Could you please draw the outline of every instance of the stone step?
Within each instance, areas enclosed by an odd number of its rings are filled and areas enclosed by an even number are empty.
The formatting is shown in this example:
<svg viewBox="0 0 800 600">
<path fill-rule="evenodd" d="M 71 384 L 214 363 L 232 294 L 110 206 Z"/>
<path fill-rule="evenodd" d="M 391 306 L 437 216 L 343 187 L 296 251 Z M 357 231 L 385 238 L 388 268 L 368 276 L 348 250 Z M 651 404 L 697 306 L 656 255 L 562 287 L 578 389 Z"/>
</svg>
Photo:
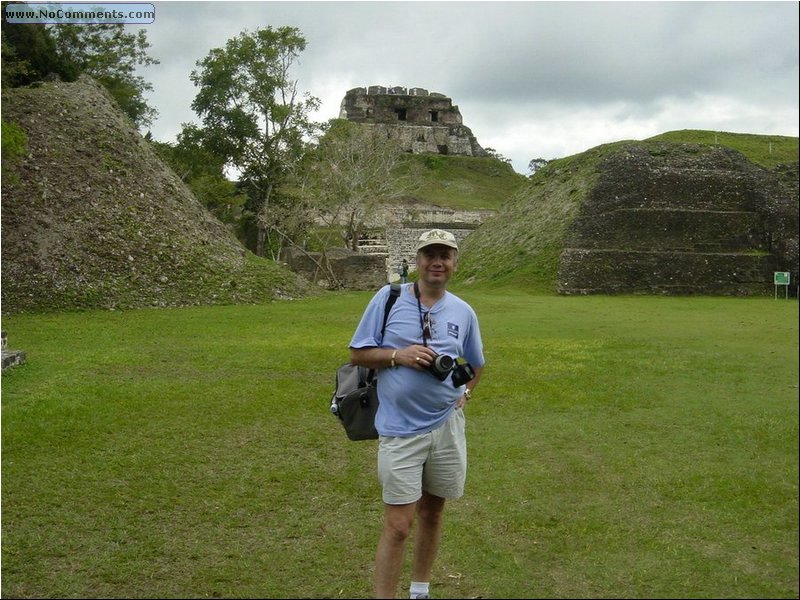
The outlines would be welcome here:
<svg viewBox="0 0 800 600">
<path fill-rule="evenodd" d="M 365 237 L 359 240 L 358 249 L 358 253 L 369 254 L 384 254 L 388 253 L 388 244 L 385 236 L 379 235 L 372 235 L 369 237 Z"/>
<path fill-rule="evenodd" d="M 2 370 L 4 371 L 8 368 L 13 366 L 18 365 L 24 364 L 25 360 L 25 354 L 23 351 L 7 350 L 2 350 Z"/>
<path fill-rule="evenodd" d="M 625 249 L 611 249 L 565 248 L 561 255 L 558 276 L 558 293 L 563 294 L 639 294 L 693 295 L 691 294 L 746 296 L 771 294 L 773 290 L 774 257 L 769 254 L 666 251 L 641 251 Z"/>
<path fill-rule="evenodd" d="M 9 367 L 25 363 L 25 353 L 22 351 L 6 349 L 8 345 L 7 340 L 7 332 L 2 330 L 2 371 L 5 371 Z"/>
</svg>

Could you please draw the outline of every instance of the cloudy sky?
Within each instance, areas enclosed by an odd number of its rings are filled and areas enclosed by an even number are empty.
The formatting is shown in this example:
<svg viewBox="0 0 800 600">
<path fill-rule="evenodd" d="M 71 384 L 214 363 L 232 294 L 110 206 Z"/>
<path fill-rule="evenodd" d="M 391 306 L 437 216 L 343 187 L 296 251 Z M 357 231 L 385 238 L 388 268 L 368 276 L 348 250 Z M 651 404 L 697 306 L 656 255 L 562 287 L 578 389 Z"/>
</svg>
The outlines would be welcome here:
<svg viewBox="0 0 800 600">
<path fill-rule="evenodd" d="M 300 88 L 323 100 L 317 121 L 338 117 L 340 103 L 347 89 L 372 85 L 419 87 L 449 95 L 481 144 L 510 159 L 517 172 L 526 173 L 532 158 L 552 159 L 578 153 L 601 144 L 626 139 L 644 139 L 670 130 L 687 129 L 798 136 L 798 2 L 537 2 L 419 1 L 383 2 L 259 2 L 155 2 L 156 22 L 146 26 L 151 55 L 162 63 L 140 71 L 155 89 L 147 98 L 160 114 L 151 131 L 155 139 L 173 142 L 183 123 L 200 121 L 190 108 L 197 91 L 188 77 L 198 61 L 242 31 L 265 27 L 297 26 L 308 42 L 293 72 Z"/>
</svg>

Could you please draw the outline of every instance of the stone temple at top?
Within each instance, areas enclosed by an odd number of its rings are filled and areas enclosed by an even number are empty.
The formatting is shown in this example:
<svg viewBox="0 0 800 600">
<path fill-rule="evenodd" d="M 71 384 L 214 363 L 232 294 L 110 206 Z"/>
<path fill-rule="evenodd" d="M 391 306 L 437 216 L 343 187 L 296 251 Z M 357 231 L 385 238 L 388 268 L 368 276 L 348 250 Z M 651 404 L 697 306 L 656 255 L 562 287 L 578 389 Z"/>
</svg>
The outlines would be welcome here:
<svg viewBox="0 0 800 600">
<path fill-rule="evenodd" d="M 481 147 L 470 129 L 464 125 L 458 106 L 454 106 L 451 99 L 445 95 L 420 88 L 371 86 L 367 88 L 359 87 L 347 91 L 341 105 L 339 118 L 362 124 L 369 124 L 386 131 L 387 137 L 399 139 L 403 150 L 414 154 L 429 153 L 469 156 L 487 156 L 487 152 Z"/>
</svg>

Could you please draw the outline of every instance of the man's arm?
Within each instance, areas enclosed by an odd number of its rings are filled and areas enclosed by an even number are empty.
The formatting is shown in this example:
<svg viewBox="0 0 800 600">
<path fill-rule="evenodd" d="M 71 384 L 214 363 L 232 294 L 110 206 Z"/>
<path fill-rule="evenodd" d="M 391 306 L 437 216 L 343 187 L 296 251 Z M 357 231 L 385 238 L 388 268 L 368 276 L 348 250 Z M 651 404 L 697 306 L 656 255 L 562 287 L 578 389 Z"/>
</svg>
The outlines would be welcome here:
<svg viewBox="0 0 800 600">
<path fill-rule="evenodd" d="M 457 401 L 456 406 L 457 408 L 462 409 L 466 404 L 469 398 L 468 397 L 472 392 L 477 385 L 479 381 L 484 368 L 485 367 L 473 367 L 475 373 L 475 377 L 466 384 L 466 390 L 464 395 Z"/>
<path fill-rule="evenodd" d="M 351 348 L 350 363 L 372 369 L 388 368 L 398 366 L 404 366 L 417 369 L 426 369 L 435 358 L 435 352 L 429 348 L 422 345 L 413 345 L 400 349 L 375 347 L 359 348 Z"/>
<path fill-rule="evenodd" d="M 470 390 L 470 393 L 476 387 L 480 379 L 482 373 L 485 367 L 473 367 L 475 372 L 475 376 L 473 379 L 466 383 L 466 388 Z"/>
<path fill-rule="evenodd" d="M 396 361 L 396 350 L 392 348 L 386 348 L 370 347 L 368 348 L 361 348 L 357 349 L 351 348 L 350 357 L 350 362 L 355 365 L 373 369 L 378 369 L 392 367 L 393 355 Z"/>
</svg>

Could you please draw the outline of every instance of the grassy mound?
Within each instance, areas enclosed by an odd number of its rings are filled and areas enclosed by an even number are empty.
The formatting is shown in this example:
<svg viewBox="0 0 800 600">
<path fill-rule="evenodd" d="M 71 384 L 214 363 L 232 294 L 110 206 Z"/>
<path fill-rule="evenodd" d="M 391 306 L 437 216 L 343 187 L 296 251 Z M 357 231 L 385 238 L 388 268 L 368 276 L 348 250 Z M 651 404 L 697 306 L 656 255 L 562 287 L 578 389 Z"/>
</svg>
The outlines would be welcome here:
<svg viewBox="0 0 800 600">
<path fill-rule="evenodd" d="M 3 90 L 3 118 L 21 127 L 27 139 L 27 152 L 4 170 L 2 186 L 2 311 L 10 312 L 264 302 L 275 298 L 296 297 L 315 292 L 308 283 L 281 266 L 248 253 L 232 233 L 201 205 L 177 176 L 164 165 L 100 85 L 85 77 L 73 83 L 45 83 L 38 87 Z"/>
</svg>

